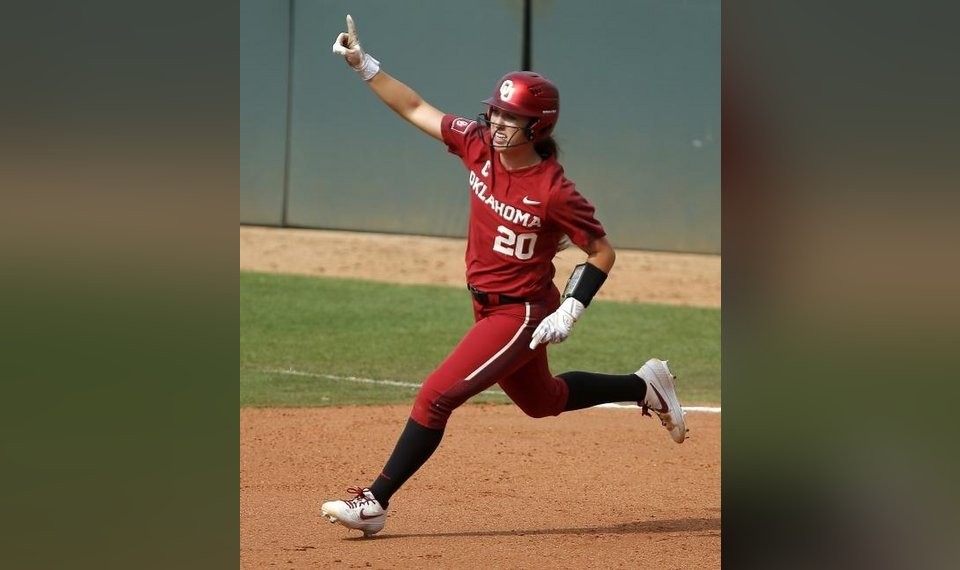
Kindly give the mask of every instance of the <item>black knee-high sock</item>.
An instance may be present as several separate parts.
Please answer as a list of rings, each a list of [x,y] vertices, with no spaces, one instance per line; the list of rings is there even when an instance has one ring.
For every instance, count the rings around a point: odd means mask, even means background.
[[[619,402],[642,401],[646,392],[646,383],[635,374],[619,375],[613,375],[576,371],[570,371],[557,376],[565,381],[569,389],[569,394],[565,411],[581,409],[604,403]]]
[[[429,458],[438,447],[443,435],[444,431],[428,428],[420,425],[410,418],[399,438],[395,447],[382,472],[370,487],[371,492],[385,510],[392,496]]]

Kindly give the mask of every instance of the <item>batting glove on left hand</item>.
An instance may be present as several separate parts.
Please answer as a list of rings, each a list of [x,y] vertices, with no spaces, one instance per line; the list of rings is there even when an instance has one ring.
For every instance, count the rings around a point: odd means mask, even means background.
[[[585,308],[580,301],[572,297],[567,297],[557,310],[540,322],[533,334],[529,349],[535,349],[540,343],[561,343],[571,334],[574,323],[579,319]]]

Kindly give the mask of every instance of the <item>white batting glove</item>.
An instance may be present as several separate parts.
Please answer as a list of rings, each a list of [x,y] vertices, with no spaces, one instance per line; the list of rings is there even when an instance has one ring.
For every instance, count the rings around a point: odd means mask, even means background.
[[[380,62],[364,52],[361,46],[355,24],[351,16],[347,14],[346,19],[348,32],[340,32],[332,48],[333,53],[342,55],[350,66],[366,81],[371,80],[380,70]]]
[[[558,309],[539,323],[532,336],[529,348],[534,350],[540,343],[561,343],[571,334],[574,323],[579,319],[585,309],[584,305],[578,300],[572,297],[568,297],[562,303]]]

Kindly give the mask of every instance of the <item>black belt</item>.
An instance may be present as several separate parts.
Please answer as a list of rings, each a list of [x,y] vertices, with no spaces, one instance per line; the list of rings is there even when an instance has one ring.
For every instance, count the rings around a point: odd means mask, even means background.
[[[495,293],[488,293],[482,292],[469,284],[466,286],[474,298],[481,304],[487,306],[521,303],[527,303],[526,299]]]

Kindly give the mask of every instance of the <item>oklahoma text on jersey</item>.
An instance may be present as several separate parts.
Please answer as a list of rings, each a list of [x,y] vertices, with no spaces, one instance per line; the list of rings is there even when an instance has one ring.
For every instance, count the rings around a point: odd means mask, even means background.
[[[521,210],[514,206],[507,204],[501,202],[492,196],[486,196],[488,187],[474,171],[470,169],[469,176],[469,183],[475,195],[484,203],[505,220],[516,224],[521,225],[525,228],[537,228],[542,226],[540,217]]]

